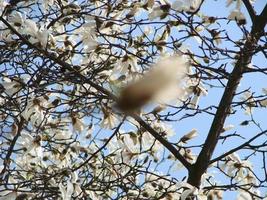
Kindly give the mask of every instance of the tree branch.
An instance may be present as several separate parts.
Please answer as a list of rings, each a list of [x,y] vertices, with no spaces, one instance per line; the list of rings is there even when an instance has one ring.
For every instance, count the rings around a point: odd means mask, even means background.
[[[267,4],[262,13],[258,18],[253,25],[251,30],[250,35],[247,39],[244,46],[239,53],[240,56],[231,74],[220,102],[208,134],[203,147],[198,157],[196,163],[192,167],[189,173],[188,183],[196,187],[199,187],[201,183],[201,177],[206,171],[208,167],[213,153],[216,146],[225,121],[231,107],[231,104],[236,92],[237,87],[241,80],[244,72],[247,66],[251,61],[252,57],[254,53],[255,47],[267,22]]]
[[[256,15],[255,11],[252,6],[250,2],[248,1],[250,0],[243,0],[243,2],[249,14],[252,21],[252,23],[254,23],[256,19]]]
[[[191,168],[191,164],[182,156],[176,148],[163,137],[148,124],[139,116],[135,114],[131,114],[131,118],[132,117],[144,128],[156,139],[166,148],[184,165],[188,170]]]
[[[246,142],[235,148],[225,153],[220,156],[218,156],[218,157],[211,160],[209,164],[211,164],[218,161],[223,158],[243,148],[248,145],[253,141],[262,135],[267,133],[267,130],[264,131],[260,133],[259,133],[250,139]]]
[[[109,91],[95,83],[88,78],[81,74],[76,70],[69,64],[63,61],[59,58],[50,53],[45,50],[38,47],[30,42],[24,37],[1,16],[0,15],[0,20],[13,32],[21,39],[23,43],[27,44],[29,47],[38,51],[44,55],[46,57],[52,60],[63,68],[73,73],[85,83],[87,83],[100,92],[101,92],[106,95],[112,100],[116,102],[118,101],[118,98],[113,94]],[[188,169],[192,166],[191,165],[179,152],[174,146],[165,139],[156,131],[148,124],[144,121],[138,115],[132,114],[131,116],[137,121],[139,122],[142,127],[146,130],[166,148]]]
[[[102,150],[106,147],[113,137],[119,132],[120,128],[124,122],[124,121],[126,117],[124,117],[120,124],[117,127],[113,133],[107,140],[104,144],[85,161],[80,165],[73,169],[72,170],[73,172],[79,169],[84,166],[93,158]]]

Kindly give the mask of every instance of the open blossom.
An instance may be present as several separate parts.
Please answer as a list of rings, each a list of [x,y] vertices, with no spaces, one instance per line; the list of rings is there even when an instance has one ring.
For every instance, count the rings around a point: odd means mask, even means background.
[[[35,98],[33,99],[28,101],[28,103],[26,107],[22,113],[22,115],[26,120],[31,122],[34,125],[40,125],[43,121],[45,118],[45,114],[44,105],[46,104],[46,100],[43,98]]]
[[[19,91],[22,87],[21,83],[14,79],[12,80],[8,78],[4,78],[2,83],[1,84],[4,88],[5,89],[5,93],[9,95],[10,96],[12,96]]]
[[[5,8],[9,3],[6,3],[8,2],[4,0],[0,0],[0,15],[1,15]]]
[[[148,17],[149,17],[150,20],[153,20],[159,17],[161,18],[165,18],[167,15],[170,8],[170,5],[169,4],[165,4],[163,5],[157,6],[153,8],[152,12],[150,12]]]
[[[226,6],[228,7],[232,4],[236,3],[236,9],[240,9],[242,4],[242,0],[227,0],[227,5]],[[255,2],[255,0],[249,0],[249,1],[251,4]]]
[[[43,152],[42,154],[41,140],[41,136],[37,135],[38,136],[34,137],[28,133],[24,132],[22,132],[19,141],[17,143],[20,147],[21,148],[25,150],[25,154],[30,154],[38,157],[42,157]]]
[[[103,108],[102,107],[103,114],[103,118],[100,125],[102,128],[111,129],[115,127],[118,121],[117,116],[116,118],[115,114],[112,113],[111,110]]]
[[[251,92],[249,91],[245,91],[247,92],[244,92],[243,96],[240,97],[240,100],[244,101],[246,103],[245,106],[246,104],[245,109],[245,114],[248,115],[252,114],[255,106],[256,106],[255,99],[253,97]]]
[[[77,116],[76,115],[72,115],[71,118],[74,130],[78,132],[82,132],[85,128],[85,126],[82,119],[81,119]]]
[[[251,163],[247,160],[241,160],[238,155],[239,154],[234,153],[226,157],[226,161],[222,164],[220,166],[221,169],[226,172],[227,175],[234,178],[237,181],[241,183],[246,184],[256,183],[257,181],[255,177],[252,172],[253,168]]]
[[[224,126],[222,131],[224,132],[230,130],[234,128],[234,125],[230,124],[225,126]]]
[[[71,172],[71,179],[70,177],[67,181],[67,185],[65,186],[61,183],[60,182],[59,187],[62,197],[63,200],[68,200],[72,199],[72,195],[76,197],[78,197],[82,192],[82,191],[79,185],[78,180],[78,176],[77,172],[73,172],[72,174]]]
[[[201,96],[206,96],[208,94],[207,90],[202,83],[195,79],[191,79],[191,77],[188,81],[187,79],[186,86],[184,95],[185,101],[189,96],[193,95],[190,102],[190,107],[196,109],[198,107],[199,101]]]

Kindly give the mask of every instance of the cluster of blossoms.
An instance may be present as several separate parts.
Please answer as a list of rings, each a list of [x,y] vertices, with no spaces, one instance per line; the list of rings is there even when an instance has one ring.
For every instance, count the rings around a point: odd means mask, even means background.
[[[0,186],[0,199],[86,199],[102,200],[109,199],[156,199],[169,200],[194,198],[199,200],[222,199],[222,192],[225,188],[220,189],[209,173],[202,176],[203,182],[198,188],[171,174],[173,168],[178,169],[178,173],[185,169],[175,155],[167,153],[161,141],[167,141],[185,160],[190,166],[197,161],[197,149],[190,145],[199,134],[197,129],[193,128],[187,134],[176,134],[176,124],[184,118],[202,113],[214,115],[212,108],[204,108],[204,101],[213,87],[222,87],[229,74],[226,67],[216,67],[216,62],[222,63],[224,59],[230,59],[223,48],[219,57],[215,54],[224,39],[219,18],[203,15],[199,11],[204,1],[198,0],[185,0],[107,1],[95,0],[79,2],[74,1],[34,0],[14,3],[0,0],[0,45],[1,51],[0,82],[0,161],[0,178],[5,184]],[[238,195],[239,200],[263,196],[256,187],[261,187],[250,163],[241,159],[235,154],[231,154],[217,162],[224,162],[217,168],[243,188]],[[250,91],[242,93],[241,102],[246,114],[251,115],[255,107],[267,107],[267,91],[263,88],[261,95],[257,97]],[[246,20],[241,11],[241,0],[227,2],[227,6],[237,5],[227,18],[234,20],[240,25],[245,25]],[[200,53],[193,53],[192,45],[199,45]],[[149,128],[158,133],[158,139],[150,132]],[[230,131],[233,127],[227,126],[222,131]],[[131,116],[138,116],[135,120]]]

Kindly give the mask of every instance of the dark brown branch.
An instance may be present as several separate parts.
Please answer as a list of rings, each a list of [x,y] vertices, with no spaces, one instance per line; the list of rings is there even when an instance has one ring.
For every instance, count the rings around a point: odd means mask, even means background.
[[[260,133],[259,133],[250,139],[246,142],[235,148],[225,153],[220,156],[217,156],[219,157],[212,159],[214,160],[211,160],[209,164],[211,164],[218,161],[223,158],[243,148],[250,144],[250,143],[262,135],[266,134],[267,132],[267,130],[264,131]]]
[[[267,11],[267,4],[262,13],[255,22],[252,27],[250,35],[247,39],[243,48],[241,49],[239,54],[240,56],[231,74],[223,95],[220,102],[208,134],[203,147],[198,157],[196,163],[192,167],[189,173],[188,183],[196,187],[199,187],[201,183],[201,177],[206,171],[210,163],[211,158],[218,141],[221,132],[227,116],[230,110],[232,101],[235,95],[236,89],[242,78],[242,76],[247,66],[251,61],[254,51],[256,45],[266,24],[267,20],[267,13],[263,13]]]
[[[243,0],[243,2],[249,14],[252,21],[252,23],[254,23],[256,19],[256,15],[255,11],[252,6],[250,2],[248,1],[250,0]]]

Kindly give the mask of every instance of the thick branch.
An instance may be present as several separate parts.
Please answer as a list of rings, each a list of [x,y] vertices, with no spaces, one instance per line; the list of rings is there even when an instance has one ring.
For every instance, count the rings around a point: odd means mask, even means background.
[[[254,23],[256,19],[256,15],[255,11],[252,6],[250,2],[248,1],[250,0],[243,0],[243,2],[249,14],[252,21],[252,23]]]
[[[267,14],[263,12],[265,12],[267,8],[267,4],[261,15],[256,18],[258,18],[253,25],[251,32],[245,43],[244,47],[241,49],[239,54],[240,56],[231,74],[223,95],[220,102],[204,145],[198,157],[196,162],[191,169],[189,173],[188,183],[196,187],[199,187],[201,183],[201,177],[206,171],[208,167],[213,153],[216,146],[226,118],[229,113],[230,107],[236,91],[238,85],[247,66],[251,61],[254,51],[256,45],[266,24],[267,20]]]

